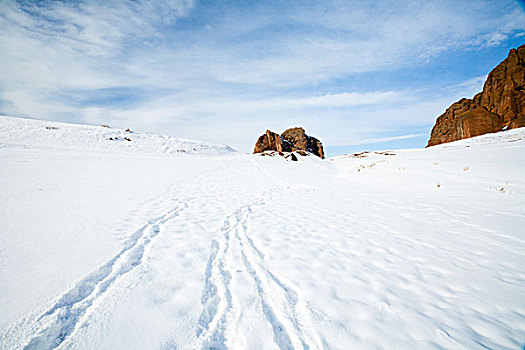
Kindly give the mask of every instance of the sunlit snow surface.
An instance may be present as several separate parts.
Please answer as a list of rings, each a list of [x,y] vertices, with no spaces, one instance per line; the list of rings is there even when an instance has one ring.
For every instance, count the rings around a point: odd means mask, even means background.
[[[225,146],[120,130],[0,117],[1,200],[0,269],[0,349],[67,349],[306,349],[485,349],[521,349],[525,339],[525,129],[513,130],[420,150],[408,150],[337,157],[326,161],[310,156],[293,163],[280,158],[240,154]]]

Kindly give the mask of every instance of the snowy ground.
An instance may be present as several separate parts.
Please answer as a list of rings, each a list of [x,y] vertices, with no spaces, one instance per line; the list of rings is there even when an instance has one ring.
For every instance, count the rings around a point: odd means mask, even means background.
[[[313,157],[294,162],[233,152],[229,147],[120,130],[0,117],[0,226],[0,348],[11,349],[202,349],[214,348],[245,349],[428,349],[523,349],[525,337],[525,128],[423,149],[338,157],[325,161]]]

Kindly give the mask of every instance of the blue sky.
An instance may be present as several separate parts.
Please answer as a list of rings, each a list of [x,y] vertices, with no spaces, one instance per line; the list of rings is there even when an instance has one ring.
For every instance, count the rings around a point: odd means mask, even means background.
[[[506,57],[510,49],[525,43],[525,13],[523,3],[515,0],[481,1],[294,1],[206,1],[184,0],[158,1],[19,1],[1,0],[0,8],[0,114],[88,124],[104,124],[228,144],[241,151],[250,152],[258,136],[268,128],[280,132],[289,127],[302,126],[311,134],[321,139],[330,155],[362,150],[424,147],[435,119],[453,102],[481,91],[485,77],[494,66]]]

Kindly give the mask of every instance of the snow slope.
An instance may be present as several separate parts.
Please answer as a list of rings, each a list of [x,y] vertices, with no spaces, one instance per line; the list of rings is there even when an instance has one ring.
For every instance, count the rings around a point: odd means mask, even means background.
[[[143,134],[127,144],[106,142],[112,129],[60,124],[58,130],[44,128],[51,123],[0,117],[1,156],[0,315],[0,348],[62,349],[306,349],[390,348],[523,349],[525,338],[525,189],[525,129],[519,129],[419,150],[408,150],[337,157],[326,161],[305,157],[294,163],[278,158],[232,153],[222,146],[206,145],[208,149],[195,155],[163,149],[158,136]]]
[[[0,145],[5,147],[5,143],[12,145],[37,147],[41,149],[48,148],[67,148],[73,150],[90,150],[100,152],[118,152],[122,154],[133,153],[158,154],[168,154],[187,153],[195,155],[221,155],[230,153],[235,151],[228,146],[214,144],[181,138],[177,138],[149,133],[140,133],[131,130],[127,132],[123,129],[115,129],[108,127],[67,124],[55,122],[0,116]]]

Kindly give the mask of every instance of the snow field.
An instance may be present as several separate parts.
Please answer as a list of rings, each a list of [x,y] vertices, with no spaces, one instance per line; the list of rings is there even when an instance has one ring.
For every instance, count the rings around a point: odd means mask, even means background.
[[[369,153],[361,158],[345,156],[326,161],[315,158],[302,158],[296,163],[277,158],[238,154],[211,157],[163,154],[151,148],[146,151],[99,151],[95,146],[83,150],[61,144],[43,147],[27,142],[6,143],[0,150],[2,161],[2,228],[0,262],[1,289],[0,348],[123,349],[212,349],[347,349],[394,348],[521,349],[525,338],[525,272],[525,182],[522,177],[525,161],[525,130],[514,130],[421,150],[392,151],[395,155]]]

